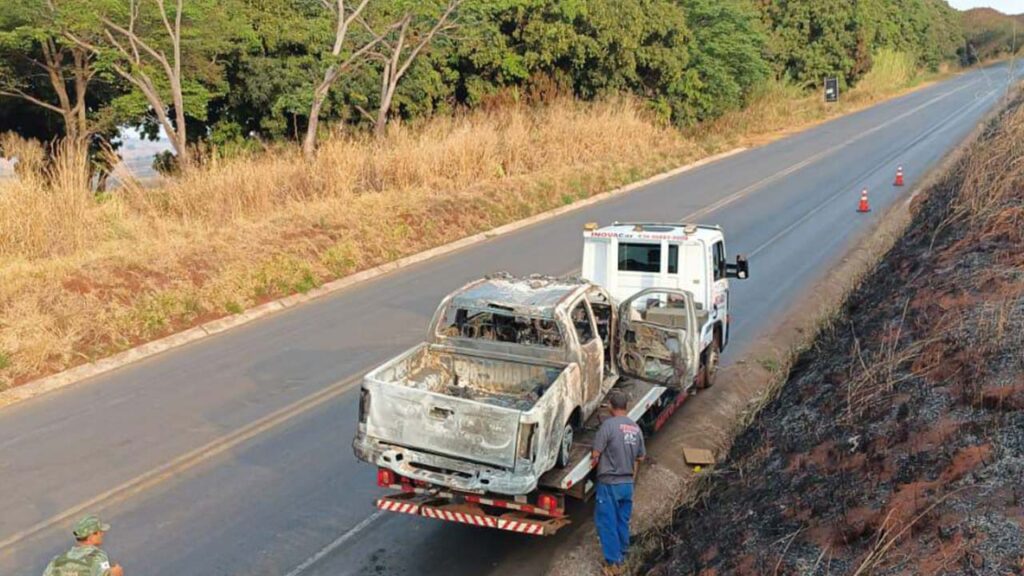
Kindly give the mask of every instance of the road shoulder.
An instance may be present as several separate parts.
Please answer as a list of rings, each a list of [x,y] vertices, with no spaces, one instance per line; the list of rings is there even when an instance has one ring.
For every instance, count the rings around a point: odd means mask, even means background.
[[[700,497],[702,481],[712,470],[697,472],[683,460],[683,446],[711,449],[719,462],[727,454],[735,437],[768,401],[774,389],[786,380],[792,361],[813,341],[820,328],[834,318],[847,296],[897,242],[911,222],[914,203],[918,195],[932,188],[949,167],[956,163],[983,132],[985,126],[1005,107],[1001,104],[990,111],[976,129],[944,157],[905,198],[885,212],[874,228],[861,234],[842,259],[796,300],[801,303],[781,317],[786,319],[773,330],[757,338],[741,356],[721,371],[715,388],[696,394],[649,444],[651,456],[638,479],[634,503],[633,533],[638,536],[636,557],[645,556],[646,547],[656,545],[656,534],[671,524],[673,511],[679,506]],[[602,556],[593,524],[573,534],[572,538],[554,550],[548,576],[579,576],[599,573]]]

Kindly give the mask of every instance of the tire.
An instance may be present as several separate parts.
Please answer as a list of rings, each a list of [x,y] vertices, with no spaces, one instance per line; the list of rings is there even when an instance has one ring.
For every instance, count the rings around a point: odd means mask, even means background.
[[[719,369],[720,357],[721,352],[720,337],[716,334],[711,344],[704,355],[704,375],[701,388],[706,389],[710,388],[716,383]]]
[[[574,431],[571,423],[567,423],[564,428],[561,440],[560,439],[559,449],[556,461],[556,467],[561,468],[567,467],[570,463],[571,450],[574,439]]]

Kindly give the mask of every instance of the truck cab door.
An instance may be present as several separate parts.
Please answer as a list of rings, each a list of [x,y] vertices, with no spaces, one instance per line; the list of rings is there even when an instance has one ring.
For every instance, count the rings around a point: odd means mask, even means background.
[[[710,304],[710,319],[712,323],[719,322],[724,327],[723,334],[723,341],[719,343],[724,347],[727,343],[728,312],[729,300],[729,284],[727,272],[727,265],[724,241],[718,240],[713,244],[712,253],[712,278]]]
[[[585,419],[602,398],[602,386],[604,374],[604,349],[592,311],[585,297],[579,299],[572,307],[570,313],[570,319],[579,343],[580,355],[579,361],[581,370],[582,381],[582,396],[579,401],[583,412],[581,421]]]
[[[619,347],[618,360],[620,373],[656,384],[684,391],[692,386],[699,367],[700,335],[693,295],[687,291],[658,288],[652,288],[641,291],[621,304],[619,311]]]

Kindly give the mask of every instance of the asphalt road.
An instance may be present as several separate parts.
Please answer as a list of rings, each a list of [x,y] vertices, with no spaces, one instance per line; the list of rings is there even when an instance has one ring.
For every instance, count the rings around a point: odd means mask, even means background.
[[[723,225],[731,252],[751,255],[752,279],[734,284],[732,342],[723,359],[727,362],[798,302],[801,289],[816,282],[889,205],[901,201],[924,172],[967,135],[1006,90],[1006,66],[975,71],[639,190],[440,258],[414,266],[50,395],[0,410],[0,575],[39,574],[49,558],[70,543],[70,526],[83,510],[98,512],[114,524],[106,548],[131,574],[199,576],[221,574],[279,575],[538,573],[564,534],[547,541],[374,511],[375,469],[354,460],[350,448],[355,422],[358,378],[363,372],[418,341],[439,299],[450,290],[483,274],[500,270],[562,274],[579,268],[582,224],[588,221],[684,219]],[[874,213],[854,213],[860,189],[868,186]],[[890,187],[898,164],[906,168],[907,188]]]

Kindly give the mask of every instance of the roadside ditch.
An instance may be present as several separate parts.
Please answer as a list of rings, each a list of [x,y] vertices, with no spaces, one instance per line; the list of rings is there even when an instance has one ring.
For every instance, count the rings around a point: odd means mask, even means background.
[[[634,516],[635,541],[629,571],[644,574],[810,574],[816,559],[793,556],[812,536],[829,551],[813,548],[822,559],[818,573],[856,573],[838,565],[834,534],[809,523],[823,511],[800,499],[809,487],[799,483],[788,484],[767,474],[795,467],[813,481],[832,487],[829,471],[811,461],[825,455],[846,467],[843,456],[865,455],[866,446],[889,439],[886,428],[872,428],[868,412],[858,408],[842,419],[842,406],[892,407],[909,432],[915,424],[905,416],[916,412],[916,395],[904,390],[921,366],[915,363],[928,333],[945,334],[952,328],[930,324],[919,305],[932,305],[938,294],[919,291],[917,283],[942,279],[956,287],[935,259],[942,250],[971,250],[966,234],[985,235],[984,221],[973,215],[971,228],[952,225],[968,208],[989,197],[976,186],[968,204],[959,194],[965,177],[977,177],[993,139],[1023,155],[1024,130],[1014,138],[1006,132],[1009,119],[1024,124],[1024,112],[1017,98],[995,111],[916,188],[913,201],[895,205],[820,284],[808,290],[802,314],[790,317],[785,324],[759,340],[743,357],[721,373],[717,387],[694,397],[650,446],[652,458],[638,479]],[[548,574],[570,576],[599,573],[600,553],[593,525],[581,529],[555,552]],[[881,517],[868,515],[863,524],[862,541],[889,553],[897,542],[894,522],[906,519],[882,507]],[[890,469],[889,491],[928,507],[940,497],[929,491],[963,477],[952,471],[906,491]],[[1000,308],[988,309],[990,322],[1024,340],[1023,311],[998,293]],[[977,429],[969,405],[941,413],[920,412],[941,419],[940,431]],[[720,466],[697,473],[683,460],[682,446],[708,448],[715,453]],[[1000,185],[1008,207],[1002,214],[1004,233],[1021,234],[1020,206],[1005,191],[1012,183]],[[809,402],[823,410],[818,416],[838,437],[825,439],[811,426],[814,421],[786,403],[792,397],[808,410]],[[967,439],[962,447],[975,449],[949,455],[961,466],[992,458],[996,447],[978,448]],[[978,393],[979,411],[1005,395],[1011,407],[1022,392],[1011,383],[1010,388]],[[909,447],[895,444],[886,448],[891,460],[919,462],[924,443]],[[845,471],[862,477],[874,489],[883,481],[875,470]],[[996,270],[989,268],[971,281],[984,288]],[[774,439],[788,436],[767,426],[782,426],[795,443],[780,445]],[[762,554],[743,561],[754,542],[763,547]],[[1024,358],[1024,348],[1006,348],[1005,353]],[[943,258],[972,257],[970,253],[949,251]],[[825,493],[822,505],[830,505],[839,494]],[[841,444],[856,436],[857,451]],[[1014,276],[1004,265],[998,274]],[[760,542],[752,531],[763,527]],[[791,448],[804,456],[778,451]],[[998,408],[1001,418],[1013,412]],[[874,431],[866,436],[859,427]]]
[[[1024,574],[1024,107],[1018,96],[956,157],[950,160],[911,206],[912,222],[875,267],[857,284],[836,314],[824,321],[810,345],[797,355],[783,384],[769,387],[759,410],[749,410],[735,421],[750,422],[737,437],[720,468],[689,482],[668,522],[648,527],[630,569],[642,574],[738,574]]]

